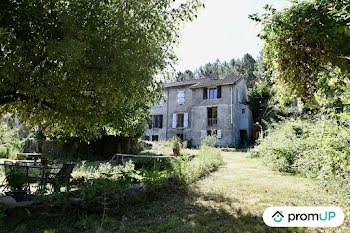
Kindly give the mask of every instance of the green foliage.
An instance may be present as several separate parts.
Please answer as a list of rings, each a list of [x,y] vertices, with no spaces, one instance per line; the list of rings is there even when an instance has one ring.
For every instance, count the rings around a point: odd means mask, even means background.
[[[157,1],[120,0],[102,1],[64,0],[52,0],[14,1],[0,2],[0,80],[0,114],[11,112],[30,126],[38,126],[47,136],[66,134],[83,138],[92,138],[106,131],[131,136],[139,135],[144,128],[148,109],[160,96],[161,85],[153,80],[156,75],[169,73],[169,68],[176,59],[174,52],[174,46],[178,41],[180,29],[184,22],[192,20],[196,15],[197,10],[204,5],[198,0],[189,0],[177,6],[174,2],[165,0]]]
[[[220,166],[223,162],[220,150],[205,145],[202,146],[198,155],[191,160],[190,161],[190,157],[186,156],[178,157],[174,160],[173,165],[173,170],[172,174],[179,179],[181,183],[185,186],[204,176],[208,174],[212,171]]]
[[[249,106],[253,116],[254,121],[257,122],[261,123],[264,118],[265,120],[273,109],[274,105],[274,104],[271,103],[273,99],[274,93],[273,89],[266,84],[265,83],[252,88],[249,92]]]
[[[20,140],[19,134],[19,130],[17,129],[10,129],[5,123],[1,121],[0,124],[0,158],[10,158],[14,159],[18,153],[22,150],[24,144],[24,140]]]
[[[299,120],[287,120],[282,123],[276,124],[272,124],[268,131],[268,136],[258,143],[260,144],[254,149],[253,156],[262,157],[277,170],[292,173],[301,173],[308,177],[317,178],[322,184],[332,186],[345,191],[350,189],[350,180],[348,179],[350,175],[350,149],[349,145],[350,139],[350,131],[348,127],[342,127],[332,120],[320,119],[314,122]]]
[[[344,88],[348,89],[349,72],[350,68],[350,54],[349,1],[332,1],[317,0],[313,1],[294,1],[291,7],[278,11],[270,6],[265,7],[266,13],[260,15],[254,14],[249,17],[258,22],[262,25],[262,31],[259,37],[265,41],[264,48],[265,59],[270,69],[273,73],[273,79],[276,85],[280,99],[288,98],[294,95],[301,97],[303,101],[318,108],[325,103],[319,103],[315,102],[315,94],[322,93],[331,103],[338,100],[337,107],[346,106],[349,102],[349,92],[344,93]],[[334,70],[338,70],[336,76],[334,76]],[[339,97],[332,99],[335,96]]]
[[[10,172],[7,174],[6,175],[6,179],[9,187],[14,191],[23,190],[24,185],[27,183],[28,183],[28,178],[22,168],[18,166],[13,166],[15,167],[12,167]]]
[[[289,116],[294,113],[295,114],[301,110],[298,106],[298,108],[290,104],[292,106],[286,106],[279,104],[278,100],[276,100],[275,91],[269,84],[264,82],[262,83],[257,83],[255,87],[251,88],[249,91],[249,106],[252,113],[254,122],[259,123],[265,130],[268,124],[272,122],[277,122],[281,120],[281,118]]]
[[[171,141],[172,147],[173,148],[177,148],[178,150],[181,146],[181,139],[178,137],[173,137]]]
[[[202,146],[213,147],[218,143],[217,135],[215,134],[210,135],[206,136],[203,140],[202,138],[201,144]]]
[[[211,76],[222,78],[235,75],[244,77],[248,88],[251,88],[255,86],[257,82],[262,81],[269,81],[271,74],[267,71],[267,67],[265,62],[259,57],[257,61],[249,54],[247,53],[240,59],[235,60],[234,58],[227,62],[226,61],[222,62],[218,59],[212,63],[210,62],[200,67],[194,71],[187,70],[184,72],[178,72],[175,79],[178,81],[195,79],[204,78],[208,78]]]

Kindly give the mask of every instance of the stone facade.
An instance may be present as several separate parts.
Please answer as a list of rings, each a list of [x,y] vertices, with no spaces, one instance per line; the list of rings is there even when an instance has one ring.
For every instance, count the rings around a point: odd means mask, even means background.
[[[252,114],[247,105],[248,97],[248,92],[243,77],[229,77],[224,79],[206,79],[190,80],[167,84],[163,85],[166,97],[165,101],[153,107],[151,113],[152,122],[150,122],[145,132],[146,139],[153,140],[167,140],[177,136],[181,137],[184,140],[190,141],[194,145],[200,145],[203,138],[207,135],[214,132],[218,139],[218,146],[231,146],[235,147],[249,140],[251,136],[252,124]]]

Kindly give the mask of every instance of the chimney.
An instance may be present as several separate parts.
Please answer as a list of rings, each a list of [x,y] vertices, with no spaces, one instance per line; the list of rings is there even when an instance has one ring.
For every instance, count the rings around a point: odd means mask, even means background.
[[[209,75],[209,79],[213,80],[218,79],[213,73],[212,71]]]

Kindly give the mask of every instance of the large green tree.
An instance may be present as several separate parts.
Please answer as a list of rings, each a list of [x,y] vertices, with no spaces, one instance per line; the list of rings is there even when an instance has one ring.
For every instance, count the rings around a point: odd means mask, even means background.
[[[350,66],[350,2],[347,0],[329,1],[325,0],[315,0],[313,1],[293,1],[293,4],[288,8],[278,11],[270,6],[266,6],[266,13],[259,15],[251,15],[250,17],[260,23],[262,27],[262,31],[260,37],[265,41],[264,52],[266,61],[270,69],[273,73],[274,81],[280,94],[286,96],[293,94],[300,97],[306,103],[314,104],[321,103],[321,106],[328,106],[330,102],[336,105],[338,111],[350,111],[349,106],[349,99],[345,96],[349,96],[350,82],[349,76]],[[328,98],[328,104],[319,100],[323,98]]]
[[[38,126],[48,133],[67,132],[73,136],[91,137],[105,128],[127,135],[134,135],[141,124],[147,111],[146,106],[152,104],[157,98],[159,87],[154,81],[154,75],[167,74],[167,69],[176,59],[173,49],[178,40],[181,25],[195,16],[198,8],[202,6],[199,0],[190,0],[180,5],[168,0],[97,0],[93,1],[79,0],[5,0],[0,2],[0,114],[9,113],[15,114],[24,122],[32,126]]]

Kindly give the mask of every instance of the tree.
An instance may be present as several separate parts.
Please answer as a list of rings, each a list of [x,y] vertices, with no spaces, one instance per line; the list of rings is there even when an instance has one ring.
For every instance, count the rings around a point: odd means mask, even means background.
[[[346,83],[349,78],[350,64],[350,17],[349,8],[350,4],[348,0],[333,1],[319,0],[313,1],[294,1],[291,7],[285,9],[279,12],[270,6],[265,7],[266,13],[262,15],[253,14],[250,18],[260,23],[263,28],[259,37],[265,41],[264,50],[265,58],[268,65],[273,74],[277,88],[285,93],[293,93],[302,98],[303,102],[313,103],[315,99],[315,94],[318,89],[329,90],[325,94],[329,96],[342,93],[342,88],[347,85]],[[340,76],[333,88],[329,88],[329,81],[332,77],[328,74],[338,67],[344,76]]]
[[[67,0],[44,0],[22,1],[7,0],[0,3],[0,113],[3,114],[8,112],[16,115],[30,126],[37,126],[49,133],[68,132],[73,136],[92,137],[103,129],[116,130],[122,134],[135,135],[135,127],[142,125],[147,108],[159,97],[160,84],[155,83],[153,77],[161,72],[167,73],[167,69],[176,59],[173,48],[179,37],[179,30],[182,24],[196,16],[197,9],[203,5],[197,0],[190,0],[178,7],[174,7],[174,2],[165,0],[158,1],[118,0],[103,1]]]
[[[256,76],[254,75],[254,71],[256,62],[254,58],[249,54],[248,53],[244,55],[241,62],[241,72],[240,74],[246,78],[246,83],[248,88],[252,88],[257,80],[256,81]]]

